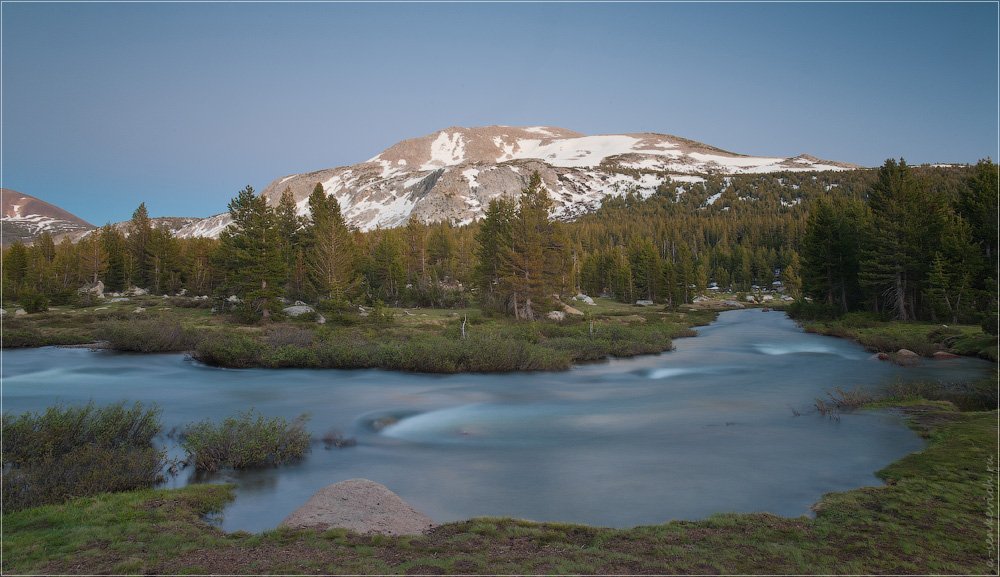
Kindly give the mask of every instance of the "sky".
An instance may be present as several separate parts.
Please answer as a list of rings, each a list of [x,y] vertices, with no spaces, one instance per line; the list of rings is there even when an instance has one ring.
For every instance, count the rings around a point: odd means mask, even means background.
[[[124,220],[144,201],[152,216],[206,216],[225,211],[227,202],[248,183],[259,190],[280,176],[361,162],[397,142],[451,126],[550,125],[592,134],[656,132],[678,135],[743,154],[785,156],[801,153],[873,167],[898,156],[912,163],[973,161],[998,155],[998,3],[611,3],[379,3],[4,3],[0,20],[2,185],[49,201],[95,224]]]

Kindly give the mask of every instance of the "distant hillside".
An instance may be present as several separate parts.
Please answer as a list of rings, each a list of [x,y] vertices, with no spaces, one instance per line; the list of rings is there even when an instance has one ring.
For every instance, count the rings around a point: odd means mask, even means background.
[[[70,233],[77,233],[93,229],[93,225],[61,208],[24,193],[5,188],[0,188],[0,207],[2,211],[0,222],[3,244],[8,245],[17,240],[27,243],[34,242],[42,233],[47,232],[55,236]]]

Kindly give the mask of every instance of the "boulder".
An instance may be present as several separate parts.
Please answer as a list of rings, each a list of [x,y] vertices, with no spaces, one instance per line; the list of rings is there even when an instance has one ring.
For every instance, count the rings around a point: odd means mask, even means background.
[[[25,309],[21,308],[15,309],[14,316],[17,317],[23,316],[28,314]]]
[[[289,316],[294,317],[299,316],[303,314],[314,313],[315,311],[313,307],[303,304],[302,305],[296,304],[296,305],[283,308],[283,312]]]
[[[746,308],[744,304],[734,300],[724,300],[722,302],[724,306],[740,309]]]
[[[883,361],[890,360],[890,357],[887,353],[883,352],[879,352],[879,353],[872,355],[871,359],[874,359]]]
[[[362,533],[374,533],[392,535],[418,535],[434,527],[432,520],[416,510],[384,485],[365,479],[352,479],[329,485],[319,490],[303,505],[283,520],[280,526],[294,528],[343,528]]]
[[[567,304],[563,303],[562,305],[564,313],[571,315],[580,316],[584,316],[583,312]]]
[[[897,356],[903,358],[916,358],[920,356],[912,350],[904,349],[899,349],[896,353]]]
[[[129,299],[130,298],[118,296],[120,297],[115,297],[107,300],[106,302],[108,303],[112,303],[125,302],[129,301]]]
[[[230,295],[226,300],[228,303],[235,304],[241,303],[244,301],[235,295]]]
[[[122,293],[129,296],[143,296],[149,294],[147,290],[139,287],[131,287],[127,290]]]
[[[95,283],[89,283],[78,289],[77,293],[84,294],[90,294],[98,298],[104,298],[104,289],[105,287],[102,281],[99,280]]]
[[[587,295],[580,293],[573,297],[573,300],[584,302],[585,304],[595,306],[596,304],[592,297],[590,297]]]
[[[136,314],[143,313],[147,310],[143,307],[136,307],[133,312]]]
[[[756,302],[756,298],[752,295],[746,295],[745,298],[746,301],[749,302],[753,303]]]
[[[7,313],[6,309],[0,308],[0,318],[6,317]]]
[[[562,311],[551,311],[545,315],[545,318],[556,321],[562,321],[566,319],[566,314]]]
[[[959,358],[959,356],[945,351],[935,351],[932,356],[935,359],[948,359]]]
[[[634,302],[636,306],[654,306],[654,302],[651,300],[638,300]]]

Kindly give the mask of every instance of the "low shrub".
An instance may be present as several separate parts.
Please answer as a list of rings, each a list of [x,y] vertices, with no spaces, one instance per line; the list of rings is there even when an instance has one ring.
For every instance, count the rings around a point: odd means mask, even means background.
[[[265,345],[250,335],[239,332],[226,332],[208,336],[199,341],[192,356],[196,359],[210,365],[232,368],[245,368],[261,366],[261,362],[265,352]]]
[[[161,479],[165,460],[163,453],[153,448],[111,448],[94,445],[82,445],[77,449],[59,457],[51,455],[29,464],[5,469],[2,475],[2,505],[5,512],[63,502],[75,498],[109,492],[133,490],[152,487]]]
[[[37,313],[47,311],[49,306],[49,299],[42,293],[26,289],[21,291],[18,299],[21,305],[27,313]]]
[[[995,372],[992,377],[972,382],[951,383],[923,381],[917,382],[897,382],[890,385],[886,388],[882,400],[896,402],[910,402],[923,400],[936,401],[947,401],[952,403],[962,411],[983,411],[996,410],[998,403],[997,376]]]
[[[241,469],[258,467],[275,466],[301,458],[310,448],[310,437],[305,427],[308,416],[302,415],[290,423],[282,417],[267,418],[251,409],[234,417],[227,418],[219,425],[206,421],[187,426],[181,434],[181,445],[188,454],[196,469],[203,471],[216,471],[223,468]]]
[[[185,330],[177,321],[169,321],[153,318],[129,318],[131,319],[108,321],[101,325],[96,332],[97,338],[108,341],[112,349],[122,351],[147,353],[156,352],[185,351],[192,349],[197,341],[192,332]]]
[[[309,348],[304,348],[294,345],[282,345],[266,352],[263,358],[263,364],[270,368],[310,368],[319,366],[318,358],[315,352]]]
[[[802,300],[790,304],[786,309],[786,312],[790,318],[797,320],[833,320],[839,318],[842,312],[839,308],[834,306],[816,302],[809,302]]]
[[[43,413],[27,413],[16,416],[4,414],[1,420],[4,433],[2,504],[6,511],[64,501],[70,498],[106,492],[150,487],[160,479],[165,462],[165,455],[152,447],[152,438],[160,432],[159,411],[156,407],[146,409],[139,402],[130,407],[120,403],[100,408],[91,403],[82,407],[51,407]]]
[[[956,338],[963,334],[961,330],[957,328],[942,325],[933,329],[928,332],[927,337],[929,341],[947,346],[951,346],[955,342]]]
[[[270,326],[265,333],[265,339],[268,344],[273,347],[279,347],[289,345],[299,347],[308,347],[312,345],[314,338],[314,332],[311,330],[295,326],[284,324]]]
[[[196,299],[192,297],[170,297],[167,301],[171,307],[180,308],[211,309],[214,305],[211,299]]]

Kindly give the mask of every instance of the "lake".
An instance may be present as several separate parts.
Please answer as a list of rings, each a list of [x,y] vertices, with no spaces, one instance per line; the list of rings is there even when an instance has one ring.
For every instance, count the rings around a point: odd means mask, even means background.
[[[165,430],[207,418],[218,420],[253,407],[267,416],[310,414],[309,429],[317,438],[332,430],[357,439],[356,447],[327,449],[317,442],[305,460],[290,466],[196,479],[188,469],[166,484],[179,487],[191,482],[232,482],[238,485],[236,500],[222,513],[224,530],[270,530],[324,485],[361,476],[384,484],[438,523],[480,516],[501,516],[619,527],[698,519],[720,512],[768,512],[788,516],[806,515],[824,493],[880,483],[874,472],[924,445],[894,412],[861,411],[834,418],[817,414],[812,403],[835,387],[876,389],[898,380],[962,381],[988,375],[994,364],[976,359],[924,360],[916,367],[903,367],[875,360],[855,342],[805,333],[781,313],[754,309],[724,312],[695,338],[675,340],[676,350],[664,354],[578,366],[567,372],[437,376],[370,370],[229,370],[204,366],[182,355],[138,355],[64,348],[9,350],[2,353],[2,410],[10,412],[37,411],[54,404],[110,403],[124,400],[158,404]],[[378,431],[372,424],[388,417],[399,421]],[[178,449],[165,437],[160,441],[175,455]]]

